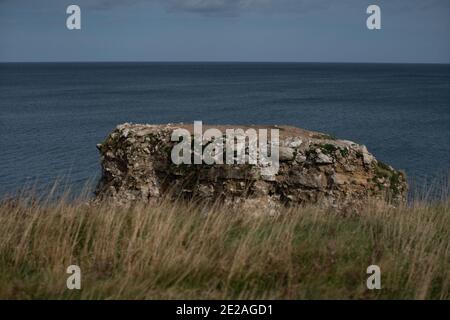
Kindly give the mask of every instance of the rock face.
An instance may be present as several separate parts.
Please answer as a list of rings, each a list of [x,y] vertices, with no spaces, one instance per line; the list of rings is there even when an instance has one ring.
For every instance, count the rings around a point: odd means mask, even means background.
[[[140,125],[124,124],[117,127],[98,148],[101,154],[102,168],[102,176],[96,191],[97,199],[125,203],[136,201],[152,201],[168,194],[173,197],[188,198],[192,197],[214,201],[221,201],[229,205],[239,205],[251,208],[275,208],[280,206],[313,204],[340,210],[359,210],[364,208],[364,203],[370,198],[388,200],[394,204],[405,201],[407,192],[406,178],[404,174],[378,161],[370,154],[365,146],[319,133],[288,126],[238,126],[244,130],[251,129],[279,129],[279,171],[272,176],[262,175],[257,165],[245,164],[186,164],[174,165],[171,159],[171,151],[176,142],[171,141],[171,135],[174,130],[180,128],[193,132],[192,125]],[[231,126],[213,126],[223,132]],[[210,126],[203,126],[203,131],[207,130]]]

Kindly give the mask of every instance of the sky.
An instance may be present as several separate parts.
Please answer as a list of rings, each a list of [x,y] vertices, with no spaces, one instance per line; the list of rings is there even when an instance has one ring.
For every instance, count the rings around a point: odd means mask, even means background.
[[[255,61],[287,62],[363,62],[450,63],[450,0],[215,0],[41,0],[37,1],[17,0],[0,0],[0,62],[121,61]],[[66,26],[66,9],[71,3],[81,7],[81,30],[68,30]],[[381,7],[381,30],[369,30],[366,26],[367,15],[366,10],[371,3]]]

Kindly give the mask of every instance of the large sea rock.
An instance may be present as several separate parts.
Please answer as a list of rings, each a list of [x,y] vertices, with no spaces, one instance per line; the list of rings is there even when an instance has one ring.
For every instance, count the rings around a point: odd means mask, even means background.
[[[279,129],[279,153],[280,161],[278,173],[272,175],[262,174],[259,165],[239,164],[230,165],[226,164],[185,164],[175,165],[171,159],[171,151],[176,142],[171,141],[172,132],[179,128],[186,129],[193,133],[193,126],[181,124],[159,125],[125,124],[118,126],[98,148],[101,154],[102,176],[96,191],[97,200],[129,204],[137,201],[152,202],[166,196],[179,199],[194,198],[209,201],[221,201],[225,205],[239,206],[257,209],[274,208],[293,205],[314,205],[344,211],[361,211],[369,199],[388,202],[395,205],[405,201],[408,189],[405,174],[375,159],[365,146],[346,140],[340,140],[325,134],[288,126],[213,126],[225,133],[225,129],[236,127],[244,129]],[[211,126],[203,126],[203,130],[207,130]]]

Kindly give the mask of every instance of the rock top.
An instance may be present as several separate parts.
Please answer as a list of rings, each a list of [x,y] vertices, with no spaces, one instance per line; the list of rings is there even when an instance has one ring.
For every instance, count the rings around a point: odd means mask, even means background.
[[[271,176],[262,176],[257,165],[243,164],[185,164],[175,165],[171,160],[171,151],[176,142],[171,141],[172,131],[181,128],[193,133],[193,126],[184,124],[152,125],[131,124],[125,123],[117,127],[98,148],[101,154],[102,176],[96,191],[97,200],[104,200],[122,203],[130,203],[136,201],[146,201],[151,202],[166,195],[179,198],[197,198],[258,209],[265,208],[276,208],[281,206],[314,204],[328,208],[356,211],[363,209],[366,201],[373,198],[396,204],[405,201],[408,189],[405,174],[375,159],[365,146],[346,140],[340,140],[325,134],[288,126],[203,126],[203,131],[213,127],[225,132],[228,128],[256,129],[279,129],[279,172]]]

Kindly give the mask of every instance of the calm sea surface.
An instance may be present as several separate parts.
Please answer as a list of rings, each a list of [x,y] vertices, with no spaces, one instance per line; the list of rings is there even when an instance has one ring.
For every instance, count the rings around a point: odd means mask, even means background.
[[[287,124],[327,133],[364,144],[379,159],[407,172],[408,176],[419,186],[426,179],[433,179],[448,173],[450,166],[450,65],[348,64],[194,63],[107,63],[43,64],[0,64],[0,196],[17,191],[26,185],[35,184],[39,189],[63,176],[77,191],[89,180],[96,182],[100,174],[99,157],[96,147],[117,124],[125,122],[146,123],[189,122],[200,120],[210,124]]]

